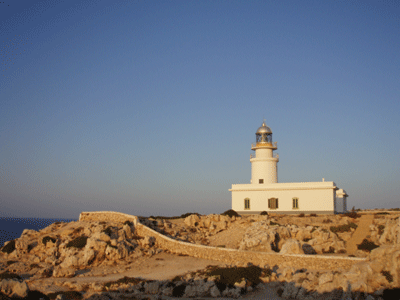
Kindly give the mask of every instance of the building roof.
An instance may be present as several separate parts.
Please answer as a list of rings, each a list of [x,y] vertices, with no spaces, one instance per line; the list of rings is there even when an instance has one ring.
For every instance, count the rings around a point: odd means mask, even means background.
[[[257,132],[255,133],[258,134],[266,133],[268,134],[272,134],[272,132],[270,128],[271,127],[268,127],[265,123],[265,121],[263,121],[262,126],[258,128]]]

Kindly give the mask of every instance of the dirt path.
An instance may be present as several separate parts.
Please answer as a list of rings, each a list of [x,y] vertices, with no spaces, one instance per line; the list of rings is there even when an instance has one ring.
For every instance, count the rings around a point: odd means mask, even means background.
[[[370,230],[369,226],[373,223],[374,215],[365,215],[361,216],[360,221],[356,230],[349,241],[347,243],[347,254],[353,254],[358,250],[357,245],[361,243],[366,237],[370,232]]]
[[[170,280],[176,276],[189,272],[204,269],[210,265],[225,265],[218,261],[209,260],[185,256],[179,256],[163,252],[155,255],[150,258],[146,257],[140,258],[136,262],[122,266],[117,266],[103,267],[98,267],[81,274],[72,278],[44,278],[36,280],[28,281],[28,285],[31,290],[38,290],[46,293],[66,290],[66,287],[61,287],[65,282],[69,282],[74,285],[76,284],[81,285],[96,283],[102,284],[111,281],[115,281],[124,277],[137,277],[149,280]],[[265,299],[284,300],[278,296],[275,289],[266,285],[262,290],[256,290],[240,297],[244,299]],[[234,299],[225,297],[215,298],[209,298],[203,297],[201,299],[223,300]],[[163,296],[161,298],[167,300],[178,299],[178,298]],[[180,300],[189,299],[194,298],[179,298]]]

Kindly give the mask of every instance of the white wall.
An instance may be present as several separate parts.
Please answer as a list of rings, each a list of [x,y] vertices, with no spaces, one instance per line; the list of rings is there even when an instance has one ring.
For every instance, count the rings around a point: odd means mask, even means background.
[[[304,189],[306,188],[294,189],[296,188],[288,189],[260,190],[232,190],[232,209],[239,212],[242,211],[250,211],[258,212],[262,211],[281,212],[291,212],[295,213],[306,212],[334,212],[334,190],[331,186],[326,188]],[[268,209],[268,198],[279,198],[279,209]],[[250,198],[250,210],[244,210],[244,198]],[[292,200],[294,197],[298,198],[298,209],[292,209]],[[247,185],[248,187],[255,186],[253,185]],[[239,185],[243,187],[244,185]]]

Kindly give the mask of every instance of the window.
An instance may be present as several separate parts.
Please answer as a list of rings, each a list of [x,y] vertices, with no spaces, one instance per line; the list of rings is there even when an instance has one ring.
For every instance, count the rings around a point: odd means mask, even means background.
[[[272,198],[268,199],[268,208],[273,209],[277,209],[278,207],[278,199],[276,198]]]
[[[264,182],[263,179],[259,179],[259,183],[262,184]]]
[[[298,209],[298,198],[294,198],[292,199],[293,201],[293,209]]]
[[[244,209],[250,209],[250,199],[248,198],[247,197],[244,201]]]

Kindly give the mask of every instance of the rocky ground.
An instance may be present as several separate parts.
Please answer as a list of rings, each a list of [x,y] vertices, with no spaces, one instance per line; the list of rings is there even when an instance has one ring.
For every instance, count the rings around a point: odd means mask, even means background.
[[[358,214],[323,216],[288,216],[282,215],[230,217],[223,215],[198,216],[194,214],[181,219],[140,218],[141,223],[175,239],[192,243],[235,249],[293,254],[315,254],[364,257],[368,260],[354,265],[350,271],[340,270],[331,271],[298,269],[294,266],[282,266],[224,265],[217,261],[175,255],[157,247],[152,236],[136,236],[133,223],[94,222],[82,221],[66,223],[55,223],[39,231],[25,230],[19,239],[6,243],[0,252],[0,298],[21,297],[28,299],[140,299],[155,298],[171,299],[177,297],[223,298],[306,299],[389,299],[389,293],[400,293],[396,288],[400,288],[400,218],[397,212],[373,212],[373,221],[366,232],[357,229],[361,219]],[[348,252],[348,246],[359,230],[360,234],[368,233],[357,251]]]

